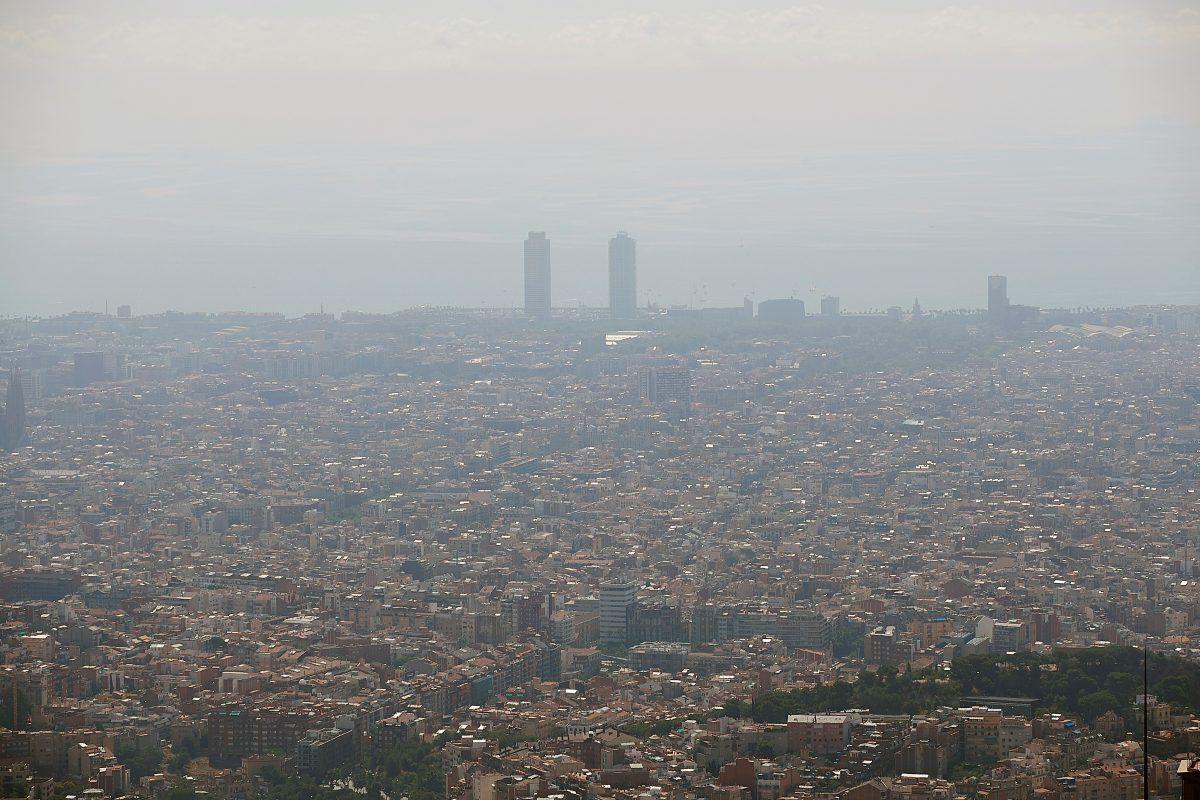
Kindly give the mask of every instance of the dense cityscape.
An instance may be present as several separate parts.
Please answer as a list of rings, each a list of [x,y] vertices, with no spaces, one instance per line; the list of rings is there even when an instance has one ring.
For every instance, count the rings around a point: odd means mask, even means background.
[[[636,241],[622,232],[609,244],[609,309],[554,307],[548,235],[534,231],[525,242],[524,309],[418,309],[390,314],[155,313],[97,312],[0,320],[0,376],[7,384],[0,436],[0,796],[27,797],[687,800],[1119,800],[1191,793],[1200,771],[1200,307],[1046,309],[1011,303],[1005,276],[980,277],[980,311],[926,312],[918,301],[878,313],[845,313],[839,298],[780,298],[726,308],[638,305]]]

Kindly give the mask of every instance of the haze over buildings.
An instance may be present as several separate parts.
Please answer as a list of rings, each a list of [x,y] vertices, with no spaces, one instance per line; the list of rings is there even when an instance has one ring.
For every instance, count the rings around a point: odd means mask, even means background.
[[[1194,2],[1123,0],[955,4],[926,0],[899,4],[859,0],[822,6],[767,2],[541,3],[458,0],[443,6],[358,0],[336,4],[180,0],[167,4],[11,0],[0,11],[0,90],[9,122],[0,133],[0,257],[0,314],[59,313],[124,301],[143,313],[240,307],[297,314],[319,309],[389,311],[418,305],[523,306],[507,266],[521,259],[520,234],[532,227],[552,232],[557,302],[607,307],[609,290],[602,266],[613,231],[635,231],[641,250],[638,303],[734,305],[743,298],[798,297],[814,308],[824,294],[846,296],[846,310],[880,309],[917,295],[927,308],[974,307],[978,274],[1007,273],[1049,306],[1195,302],[1200,132],[1191,77],[1199,71]]]

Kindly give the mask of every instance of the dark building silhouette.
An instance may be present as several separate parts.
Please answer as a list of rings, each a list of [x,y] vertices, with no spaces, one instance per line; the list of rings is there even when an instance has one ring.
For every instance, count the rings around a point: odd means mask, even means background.
[[[100,352],[80,352],[74,354],[74,361],[73,378],[76,386],[85,386],[105,380],[105,371],[104,354]]]
[[[758,318],[764,322],[789,325],[803,322],[806,314],[804,301],[799,299],[787,298],[765,300],[758,305]]]
[[[988,316],[993,322],[1002,323],[1006,321],[1009,313],[1009,302],[1007,290],[1007,277],[1002,275],[990,275],[988,279]]]
[[[15,369],[10,372],[3,415],[0,419],[0,452],[12,452],[20,446],[24,439],[26,414],[24,394],[20,373]]]
[[[634,318],[637,312],[636,275],[636,241],[623,231],[609,241],[609,273],[610,311],[613,319],[626,320]]]

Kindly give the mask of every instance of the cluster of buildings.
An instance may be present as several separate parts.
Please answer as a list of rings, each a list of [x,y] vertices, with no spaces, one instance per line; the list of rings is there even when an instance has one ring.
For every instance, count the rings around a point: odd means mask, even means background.
[[[635,334],[583,313],[570,330],[533,329],[517,314],[424,311],[393,315],[119,314],[0,321],[0,379],[20,387],[24,435],[0,460],[0,784],[49,795],[65,786],[110,796],[157,797],[182,784],[216,797],[252,797],[268,767],[324,780],[406,740],[433,743],[445,767],[447,797],[478,800],[554,797],[873,800],[980,797],[996,800],[1126,800],[1141,796],[1143,755],[1135,718],[1151,714],[1151,787],[1163,797],[1180,792],[1179,762],[1200,752],[1200,723],[1182,706],[1154,699],[1094,721],[1052,713],[1048,698],[965,698],[898,717],[838,706],[759,723],[731,711],[769,694],[951,665],[960,656],[1127,643],[1200,659],[1200,502],[1200,340],[1186,329],[1196,310],[1158,307],[1000,329],[978,318],[843,319],[820,330],[748,325],[705,339],[709,318],[661,316]],[[901,347],[921,366],[860,370],[862,351]],[[633,243],[617,237],[611,254],[633,283]],[[531,236],[526,263],[539,270],[545,241]]]

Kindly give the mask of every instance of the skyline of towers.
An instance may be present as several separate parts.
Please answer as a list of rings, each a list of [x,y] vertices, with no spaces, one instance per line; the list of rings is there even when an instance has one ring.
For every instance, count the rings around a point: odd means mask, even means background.
[[[638,316],[636,240],[623,230],[609,240],[609,309],[612,320],[631,320]],[[546,319],[552,317],[552,274],[549,249],[550,245],[546,232],[530,230],[524,242],[524,311],[532,318]],[[1008,321],[1011,312],[1025,307],[1011,305],[1007,292],[1007,277],[1003,275],[989,275],[986,313],[989,320],[1000,323]],[[792,298],[788,300],[765,300],[759,316],[775,321],[803,319],[806,315],[803,301]],[[820,301],[820,314],[826,317],[841,316],[840,297],[826,294]],[[914,301],[912,315],[919,318],[924,313],[918,301]],[[889,309],[889,313],[903,311],[898,306]],[[752,302],[747,298],[746,303],[752,308]]]
[[[609,304],[611,316],[615,319],[631,319],[636,316],[637,305],[636,284],[636,241],[623,231],[619,231],[609,242]]]
[[[524,242],[524,311],[531,317],[545,319],[551,317],[552,301],[552,274],[550,258],[550,243],[545,231],[529,231]],[[612,319],[633,319],[637,312],[636,273],[636,241],[624,231],[619,231],[609,242],[609,306]]]
[[[524,305],[526,313],[537,318],[549,318],[551,313],[551,274],[549,242],[544,231],[530,231],[524,243]]]

